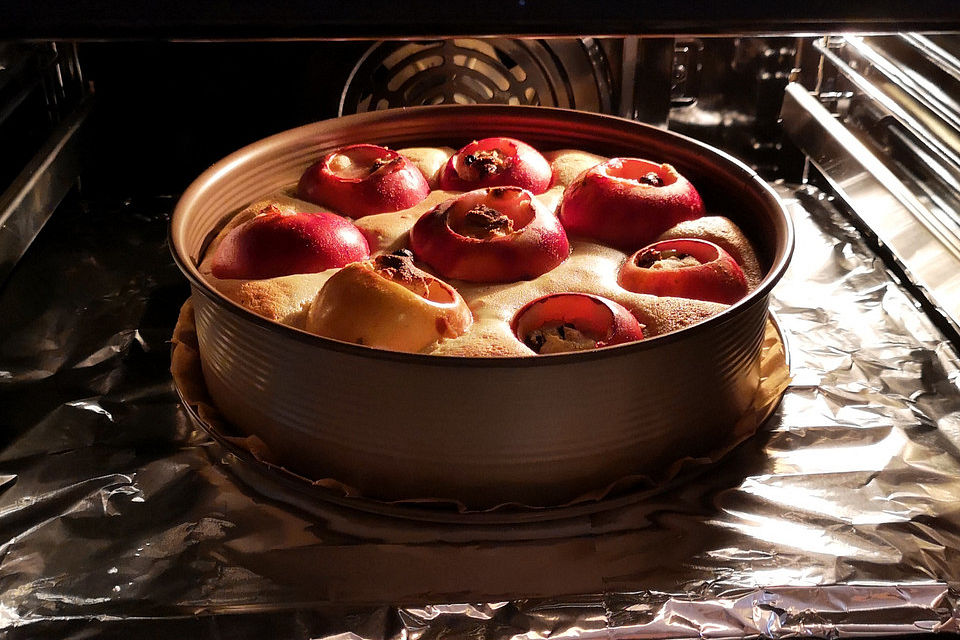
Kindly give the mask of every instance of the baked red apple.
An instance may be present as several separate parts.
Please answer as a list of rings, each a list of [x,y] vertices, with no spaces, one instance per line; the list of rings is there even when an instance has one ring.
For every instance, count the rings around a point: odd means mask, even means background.
[[[636,318],[623,306],[613,301],[594,295],[579,293],[563,293],[544,296],[525,305],[515,316],[512,327],[517,338],[537,354],[559,353],[584,350],[635,341],[643,339],[642,329]]]
[[[447,161],[439,175],[439,187],[444,190],[467,191],[486,187],[517,186],[539,195],[549,188],[552,177],[551,165],[536,149],[519,140],[503,137],[493,137],[474,141],[462,148]]]
[[[356,144],[338,149],[307,169],[298,182],[297,193],[300,198],[332,209],[345,215],[356,218],[379,213],[399,211],[413,206],[425,199],[430,191],[426,180],[418,168],[409,160],[395,151],[371,144]]]
[[[306,329],[321,336],[383,349],[411,352],[419,351],[443,338],[453,338],[462,334],[473,322],[472,315],[461,295],[448,284],[416,267],[409,251],[403,250],[397,253],[378,256],[374,259],[350,264],[333,275],[323,286],[308,313]]]
[[[579,175],[565,190],[559,209],[559,217],[568,233],[588,237],[627,251],[633,251],[652,242],[661,234],[680,222],[699,218],[704,215],[704,208],[700,197],[693,185],[669,164],[660,164],[637,158],[614,158],[595,166]]]
[[[216,248],[211,264],[211,274],[218,279],[262,279],[301,273],[315,273],[367,258],[369,254],[368,243],[360,231],[346,218],[328,212],[306,213],[287,213],[275,206],[270,206],[230,231]]]
[[[410,245],[416,257],[444,277],[475,282],[509,282],[534,278],[554,268],[569,256],[569,245],[565,232],[556,217],[528,191],[517,187],[496,187],[472,191],[446,201],[421,216],[410,232]]]
[[[619,284],[630,291],[660,296],[669,296],[732,304],[744,297],[748,291],[747,281],[741,268],[729,254],[716,244],[701,239],[674,239],[657,242],[634,253],[622,266],[618,276]]]

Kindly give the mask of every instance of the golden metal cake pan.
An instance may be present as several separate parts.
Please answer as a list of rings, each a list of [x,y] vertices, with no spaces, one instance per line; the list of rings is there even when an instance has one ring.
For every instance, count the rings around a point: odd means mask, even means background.
[[[758,361],[770,291],[786,270],[793,247],[793,230],[787,212],[775,192],[746,165],[707,145],[663,130],[615,117],[546,108],[475,105],[442,106],[372,112],[315,123],[263,139],[225,158],[205,171],[179,199],[170,228],[175,259],[191,283],[203,372],[212,398],[222,413],[243,431],[260,436],[283,462],[307,477],[333,477],[379,499],[454,498],[475,509],[510,502],[540,506],[561,503],[633,473],[655,476],[676,459],[716,449],[749,406],[758,383]],[[635,343],[585,352],[525,358],[465,358],[388,352],[322,338],[266,320],[240,307],[211,288],[196,269],[205,241],[226,217],[255,199],[295,183],[304,169],[325,153],[344,145],[366,142],[397,148],[418,145],[458,147],[472,139],[498,135],[517,137],[541,149],[576,148],[608,156],[642,157],[673,164],[697,186],[710,213],[730,216],[751,239],[767,272],[759,287],[729,309],[691,328]]]

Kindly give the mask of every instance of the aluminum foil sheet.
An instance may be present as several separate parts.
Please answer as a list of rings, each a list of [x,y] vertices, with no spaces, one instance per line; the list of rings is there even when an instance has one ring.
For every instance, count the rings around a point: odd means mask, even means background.
[[[960,398],[957,354],[827,200],[811,189],[781,186],[797,224],[797,249],[792,268],[775,292],[773,307],[789,342],[794,378],[779,409],[760,432],[715,466],[653,494],[580,513],[507,519],[363,511],[321,500],[245,465],[196,430],[179,405],[168,370],[170,333],[189,290],[169,257],[165,232],[172,199],[93,206],[64,205],[0,291],[0,632],[4,638],[331,638],[550,637],[653,638],[894,635],[957,631],[960,572]]]

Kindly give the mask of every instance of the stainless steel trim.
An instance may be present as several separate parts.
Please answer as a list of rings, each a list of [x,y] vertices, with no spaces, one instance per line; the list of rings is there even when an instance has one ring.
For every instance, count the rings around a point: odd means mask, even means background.
[[[847,41],[848,46],[870,64],[887,80],[895,84],[897,88],[947,122],[955,130],[960,123],[960,107],[943,89],[912,69],[903,65],[883,51],[882,40],[875,44],[859,37],[850,37]]]
[[[904,91],[908,78],[895,67],[877,55],[857,37],[847,37],[843,51],[848,55],[852,53],[859,67],[869,65],[883,76],[879,82],[873,82],[846,60],[833,48],[820,43],[815,46],[828,62],[832,65],[861,92],[893,118],[906,130],[926,147],[931,155],[949,172],[955,182],[960,179],[960,136],[955,128],[939,126],[935,132],[928,122],[935,117],[942,117],[942,112],[949,112],[948,108],[942,106],[935,109],[932,101],[926,98],[920,109],[904,107]],[[915,87],[906,95],[915,98],[921,91]],[[922,110],[930,111],[929,117]]]
[[[941,47],[924,35],[917,33],[905,33],[898,36],[913,46],[918,50],[922,52],[925,57],[943,71],[958,81],[960,81],[960,60],[949,52]]]
[[[0,195],[0,283],[4,280],[32,242],[78,177],[80,166],[79,133],[91,107],[92,100],[88,97],[54,129],[43,146],[23,169],[7,190]]]
[[[955,321],[960,317],[960,254],[956,236],[944,232],[938,221],[885,165],[850,131],[799,84],[791,84],[787,87],[782,112],[785,132],[798,146],[827,180],[837,195],[844,200],[849,210],[874,232],[878,238],[903,265],[906,272],[926,292],[930,299]]]

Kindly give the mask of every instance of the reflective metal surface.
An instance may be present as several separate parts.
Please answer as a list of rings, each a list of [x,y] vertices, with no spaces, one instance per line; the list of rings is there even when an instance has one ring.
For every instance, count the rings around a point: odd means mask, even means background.
[[[598,637],[829,637],[958,631],[960,584],[960,362],[956,352],[895,282],[853,228],[815,190],[782,188],[797,225],[797,256],[771,300],[789,340],[795,377],[781,407],[764,430],[703,475],[640,504],[557,524],[551,532],[505,527],[497,540],[470,526],[411,523],[316,503],[291,504],[282,485],[248,484],[221,449],[192,431],[179,407],[167,369],[170,331],[188,292],[164,245],[170,201],[67,210],[53,219],[0,294],[0,419],[4,427],[0,467],[0,622],[4,638],[283,638]]]
[[[78,181],[80,162],[80,131],[90,111],[90,102],[77,57],[76,46],[49,44],[0,43],[0,195],[0,284],[24,253],[67,192]]]
[[[796,85],[789,87],[783,109],[784,130],[809,158],[811,179],[829,188],[891,256],[903,278],[912,283],[919,299],[942,317],[942,325],[956,335],[960,320],[960,135],[960,39],[956,34],[925,35],[908,33],[891,36],[830,36],[813,41],[814,54],[821,56],[817,79],[804,78],[810,96]]]
[[[960,236],[957,231],[960,220],[942,219],[915,196],[879,158],[800,85],[793,84],[788,86],[783,108],[784,127],[786,132],[806,154],[846,205],[904,266],[908,275],[955,324],[960,317]]]

